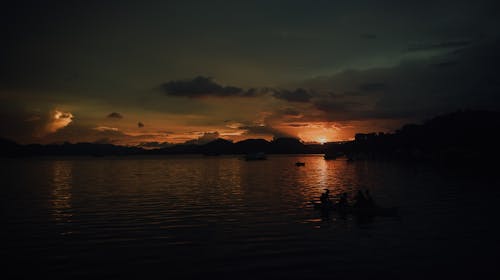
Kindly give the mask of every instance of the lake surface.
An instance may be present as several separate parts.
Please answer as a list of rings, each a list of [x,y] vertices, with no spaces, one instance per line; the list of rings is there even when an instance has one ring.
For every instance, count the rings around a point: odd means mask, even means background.
[[[151,277],[155,275],[172,279],[210,277],[241,279],[313,279],[329,277],[357,278],[361,277],[412,278],[439,276],[483,275],[496,272],[499,248],[498,204],[500,199],[498,174],[453,170],[438,166],[367,161],[324,160],[320,155],[271,156],[265,161],[244,161],[237,157],[168,156],[134,157],[2,159],[2,257],[9,260],[5,263],[9,277],[47,276],[54,278],[96,278]],[[326,187],[334,196],[343,192],[353,193],[359,189],[369,189],[378,205],[399,206],[399,216],[365,218],[336,216],[324,217],[310,205],[310,200],[317,198]],[[305,167],[294,166],[297,161],[305,162]]]

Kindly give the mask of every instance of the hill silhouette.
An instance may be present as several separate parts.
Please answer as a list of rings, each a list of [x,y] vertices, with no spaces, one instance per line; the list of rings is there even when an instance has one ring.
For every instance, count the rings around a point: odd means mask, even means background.
[[[500,112],[482,111],[458,111],[453,113],[439,116],[426,121],[422,124],[408,124],[393,133],[378,133],[356,134],[354,141],[341,144],[332,144],[328,146],[327,153],[343,153],[351,159],[392,159],[415,160],[433,160],[448,161],[482,159],[500,156],[500,151],[496,134],[500,127]]]
[[[305,144],[298,139],[292,138],[277,138],[271,141],[260,139],[248,139],[234,143],[228,140],[220,138],[203,145],[189,144],[180,144],[162,148],[149,150],[138,147],[128,147],[109,144],[87,143],[70,143],[43,145],[38,144],[20,145],[7,139],[0,139],[0,156],[9,157],[44,156],[105,156],[187,154],[202,154],[210,156],[233,154],[241,154],[261,152],[272,154],[293,154],[324,153],[330,155],[345,155],[351,160],[368,159],[432,160],[449,161],[483,159],[500,156],[500,149],[498,145],[499,137],[495,134],[500,128],[500,112],[482,111],[458,111],[453,113],[439,116],[419,124],[406,124],[393,133],[357,133],[353,141],[328,143],[324,145],[316,144]]]
[[[144,151],[149,154],[202,154],[210,156],[233,154],[243,154],[260,152],[276,154],[295,153],[309,153],[313,150],[308,148],[299,139],[291,138],[277,138],[272,141],[268,141],[263,139],[248,139],[235,143],[234,142],[224,139],[219,138],[215,140],[203,145],[182,144],[155,150]],[[319,153],[323,153],[322,149]]]
[[[109,144],[85,143],[78,143],[74,144],[70,143],[44,145],[36,144],[24,145],[20,145],[8,140],[0,140],[0,155],[3,156],[17,157],[28,156],[94,156],[125,155],[139,154],[145,151],[141,148],[120,146]]]

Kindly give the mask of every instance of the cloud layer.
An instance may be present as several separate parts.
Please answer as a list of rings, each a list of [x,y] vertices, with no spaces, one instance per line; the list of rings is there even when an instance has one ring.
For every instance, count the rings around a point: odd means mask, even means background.
[[[117,112],[113,112],[109,114],[108,113],[107,118],[114,119],[122,119],[123,117],[123,115]]]
[[[0,9],[0,21],[5,27],[0,50],[0,136],[24,142],[77,141],[107,140],[131,143],[144,142],[182,142],[200,137],[202,132],[217,130],[222,138],[268,137],[291,134],[314,139],[328,134],[336,139],[349,139],[356,131],[389,130],[408,120],[415,121],[459,109],[500,109],[498,66],[500,62],[498,51],[499,2],[491,0],[479,1],[454,1],[448,0],[408,2],[394,1],[382,4],[377,2],[319,1],[312,5],[306,1],[288,1],[286,7],[279,1],[254,0],[250,5],[241,1],[199,2],[195,8],[187,1],[156,1],[143,5],[121,1],[107,1],[98,8],[83,1],[77,3],[60,1],[47,3],[11,1]],[[166,17],[164,10],[177,12]],[[160,131],[172,131],[167,136]],[[61,112],[56,118],[54,110]]]
[[[276,98],[284,100],[291,102],[309,102],[313,96],[313,94],[302,88],[298,88],[295,90],[273,90],[273,96]]]
[[[392,67],[345,71],[335,75],[307,80],[302,82],[304,86],[317,89],[321,94],[314,95],[311,99],[314,108],[323,112],[322,119],[333,121],[373,119],[398,119],[411,118],[418,119],[456,110],[473,108],[495,110],[500,109],[500,84],[495,67],[500,63],[500,56],[496,50],[500,47],[500,40],[493,40],[470,45],[457,50],[423,59],[405,61]]]
[[[241,88],[232,86],[223,86],[215,82],[212,78],[202,76],[198,76],[188,80],[179,80],[167,82],[161,85],[161,87],[165,94],[171,96],[182,97],[197,98],[210,96],[221,97],[230,97],[234,96],[245,97],[252,97],[257,95],[256,89],[251,89],[246,91]]]

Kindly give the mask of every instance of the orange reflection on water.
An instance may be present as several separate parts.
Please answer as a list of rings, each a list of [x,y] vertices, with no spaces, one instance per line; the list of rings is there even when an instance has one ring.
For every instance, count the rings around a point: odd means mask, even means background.
[[[72,207],[71,203],[72,195],[72,178],[73,180],[72,171],[72,163],[68,161],[54,161],[53,164],[53,177],[52,184],[53,186],[51,202],[52,210],[51,214],[55,221],[62,223],[67,223],[71,222],[72,215]]]
[[[325,189],[329,189],[331,197],[335,199],[342,193],[345,192],[351,193],[355,187],[356,177],[358,175],[353,172],[353,166],[347,163],[345,159],[330,160],[326,160],[321,156],[309,156],[302,159],[305,163],[305,169],[297,169],[297,172],[300,173],[299,179],[301,184],[304,188],[303,192],[304,198],[309,200],[313,198],[318,199],[321,193],[323,193]]]
[[[325,189],[329,189],[331,194],[335,193],[336,186],[334,183],[333,176],[336,172],[335,167],[323,159],[323,157],[318,155],[319,156],[300,156],[294,159],[298,162],[303,162],[305,163],[303,167],[297,167],[292,162],[293,166],[289,168],[291,172],[288,175],[286,171],[282,173],[282,178],[283,184],[291,186],[296,185],[300,186],[300,192],[302,196],[302,199],[308,203],[311,200],[315,200],[319,199],[320,194],[324,192]],[[285,162],[291,159],[283,158],[284,162],[279,165],[292,164]]]
[[[314,167],[317,171],[317,176],[318,180],[317,189],[318,192],[322,192],[324,188],[325,189],[329,189],[332,187],[329,179],[328,172],[328,166],[325,160],[316,160],[314,161],[310,162],[314,164]]]

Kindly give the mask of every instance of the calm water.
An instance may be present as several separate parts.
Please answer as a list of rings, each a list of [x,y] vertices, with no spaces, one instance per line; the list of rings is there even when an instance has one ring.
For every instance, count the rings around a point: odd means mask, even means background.
[[[265,161],[248,162],[235,157],[203,157],[199,156],[163,157],[21,159],[2,159],[2,176],[3,256],[8,258],[6,265],[9,276],[23,278],[29,275],[58,277],[105,278],[140,277],[158,274],[164,278],[195,278],[213,276],[221,278],[309,279],[330,277],[383,276],[390,278],[416,278],[421,276],[481,274],[494,272],[499,254],[497,209],[500,196],[498,175],[449,170],[435,166],[372,162],[325,161],[321,156],[291,156],[271,156]],[[383,206],[400,206],[399,217],[376,217],[370,221],[349,216],[345,219],[335,216],[323,218],[308,202],[321,194],[324,188],[329,188],[333,194],[365,188],[370,189],[375,200]],[[306,162],[304,167],[295,167],[297,161]]]

